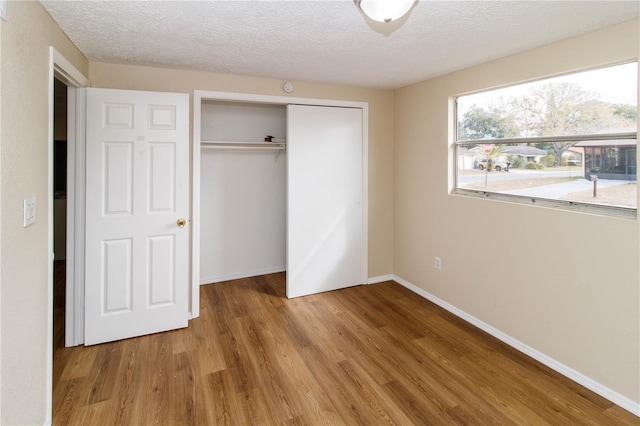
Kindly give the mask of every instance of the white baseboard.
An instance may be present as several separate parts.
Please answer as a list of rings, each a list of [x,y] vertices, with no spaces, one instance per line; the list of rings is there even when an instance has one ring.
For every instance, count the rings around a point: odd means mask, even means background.
[[[640,403],[634,401],[618,393],[585,375],[559,362],[554,359],[493,327],[420,288],[397,276],[392,276],[393,280],[410,290],[441,307],[525,354],[572,380],[637,416],[640,416]]]
[[[211,284],[226,281],[237,279],[252,277],[256,276],[282,272],[286,271],[286,267],[282,266],[278,267],[275,267],[245,272],[223,276],[211,277],[200,277],[200,285]]]
[[[368,284],[374,284],[389,281],[395,280],[395,276],[391,274],[387,275],[372,277],[368,278],[367,283]]]

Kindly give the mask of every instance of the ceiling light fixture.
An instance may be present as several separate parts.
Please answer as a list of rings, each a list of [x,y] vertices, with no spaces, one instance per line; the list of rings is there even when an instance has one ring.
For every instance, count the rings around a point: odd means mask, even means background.
[[[366,16],[375,21],[387,23],[394,21],[404,16],[414,5],[419,0],[358,0],[357,3],[359,7]]]

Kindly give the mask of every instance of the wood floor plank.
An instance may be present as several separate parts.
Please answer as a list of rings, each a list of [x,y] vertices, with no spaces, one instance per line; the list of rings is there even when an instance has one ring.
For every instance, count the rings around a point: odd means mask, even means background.
[[[226,364],[223,351],[218,339],[220,338],[212,332],[213,328],[212,319],[207,316],[198,321],[193,321],[189,326],[194,328],[190,331],[196,336],[196,349],[201,374],[210,373],[226,369]]]
[[[196,388],[195,369],[188,352],[180,352],[173,356],[173,364],[174,368],[171,380],[170,393],[170,401],[179,401],[178,405],[174,402],[172,406],[173,419],[171,423],[177,425],[193,425],[197,424],[196,417],[196,394],[198,390]]]
[[[96,357],[96,361],[92,364],[92,368],[89,376],[89,380],[92,384],[89,403],[92,404],[111,399],[114,395],[114,389],[120,377],[119,367],[123,349],[125,342],[119,343],[108,343],[100,346]]]
[[[277,379],[284,390],[286,394],[294,394],[296,398],[291,398],[290,403],[296,417],[303,417],[309,420],[312,424],[323,425],[332,425],[340,423],[334,405],[305,362],[302,352],[288,350],[293,342],[288,342],[283,338],[276,337],[273,329],[261,329],[259,338],[267,349],[275,369],[279,373],[272,375],[272,380]],[[297,341],[295,336],[292,341]]]
[[[271,413],[279,424],[289,422],[298,415],[299,410],[295,407],[290,394],[285,388],[283,376],[279,368],[277,348],[273,348],[273,342],[269,341],[265,342],[261,336],[251,318],[246,317],[237,319],[233,325],[239,340],[239,344],[246,358],[246,370],[253,378],[251,388],[239,393],[245,396],[256,393],[255,389],[263,389],[266,394],[270,395],[270,404],[277,408]]]
[[[119,378],[112,399],[115,403],[112,409],[113,420],[113,424],[131,424],[132,420],[132,413],[135,407],[136,397],[139,388],[143,381],[140,375],[140,369],[138,368],[139,352],[139,348],[149,339],[128,339],[122,343],[122,356],[118,372]]]
[[[442,404],[434,404],[434,400],[424,399],[418,398],[416,393],[398,381],[391,381],[384,385],[389,396],[398,408],[410,420],[404,423],[422,424],[442,424],[451,423],[452,418],[449,415],[448,409],[442,409]]]
[[[67,425],[88,425],[111,424],[115,424],[112,419],[113,419],[112,412],[113,414],[111,401],[106,400],[100,402],[84,406],[81,407],[73,412],[73,416],[69,419],[68,423],[60,423]]]
[[[155,335],[142,337],[149,340],[147,354],[147,364],[144,368],[143,372],[145,387],[145,391],[140,395],[145,412],[146,418],[146,424],[164,424],[168,419],[172,418],[172,404],[170,396],[172,383],[171,379],[173,374],[173,357],[171,345],[171,340],[168,333],[160,333]],[[181,401],[176,403],[180,405]]]
[[[529,424],[640,425],[639,418],[391,281],[287,300],[285,296],[285,272],[201,286],[200,317],[189,322],[189,328],[90,347],[64,348],[63,308],[55,308],[53,419],[55,425],[296,425],[471,424],[492,425]]]
[[[99,346],[86,347],[86,350],[68,351],[69,355],[65,363],[65,368],[61,371],[60,380],[69,380],[74,378],[85,377],[89,374],[94,363],[97,354],[99,350]]]
[[[379,355],[378,351],[372,350],[375,346],[371,346],[366,336],[361,337],[362,328],[362,324],[357,324],[353,322],[353,318],[349,317],[347,312],[343,311],[338,311],[332,316],[327,316],[325,322],[329,328],[330,332],[335,343],[344,353],[344,359],[356,358],[360,359],[362,364],[366,366],[368,373],[372,376],[378,378],[378,383],[385,383],[393,380],[394,376],[389,372],[385,362]],[[324,316],[331,311],[335,294],[328,294],[329,299],[313,306],[321,309],[317,315]]]
[[[262,391],[259,387],[235,396],[241,406],[241,410],[246,414],[247,424],[254,424],[258,425],[265,424],[272,424],[288,422],[290,419],[284,421],[276,421],[277,416],[273,416],[274,412],[270,408]]]
[[[53,410],[56,415],[55,416],[54,425],[61,425],[74,424],[70,422],[71,417],[77,412],[82,405],[78,401],[78,393],[82,391],[84,380],[79,378],[57,382],[56,391],[53,396]]]
[[[311,346],[303,349],[305,361],[309,369],[317,377],[324,377],[320,384],[331,400],[340,416],[339,421],[347,425],[363,425],[374,424],[377,417],[373,416],[371,412],[358,395],[357,389],[345,381],[346,374],[339,364],[327,358],[325,351],[314,346]]]
[[[375,424],[409,424],[411,423],[405,412],[393,402],[393,398],[371,377],[368,374],[356,360],[347,360],[339,363],[340,367],[344,370],[345,374],[344,378],[349,380],[355,387],[361,400],[365,402],[370,408],[373,413],[377,414],[378,418],[376,419]]]
[[[471,396],[463,386],[456,386],[457,383],[446,380],[450,374],[445,364],[435,361],[427,356],[422,350],[417,350],[415,345],[403,345],[401,339],[395,331],[389,330],[386,326],[377,330],[378,338],[385,341],[392,347],[396,348],[396,378],[391,382],[398,382],[412,389],[414,394],[423,399],[430,401],[444,411],[457,406],[463,402],[469,403]]]

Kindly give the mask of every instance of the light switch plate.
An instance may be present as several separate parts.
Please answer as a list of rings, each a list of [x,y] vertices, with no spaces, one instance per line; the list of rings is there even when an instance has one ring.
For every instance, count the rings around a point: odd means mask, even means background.
[[[36,197],[31,197],[24,200],[24,208],[23,227],[26,227],[36,222]]]

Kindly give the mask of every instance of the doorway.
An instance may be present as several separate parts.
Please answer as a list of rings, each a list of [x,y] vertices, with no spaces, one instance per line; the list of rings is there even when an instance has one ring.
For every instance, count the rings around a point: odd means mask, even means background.
[[[67,235],[67,115],[67,85],[57,78],[54,78],[53,121],[53,198],[51,202],[53,206],[53,244],[54,254],[53,277],[53,321],[54,355],[56,349],[64,346],[64,326],[66,295],[66,257]]]

